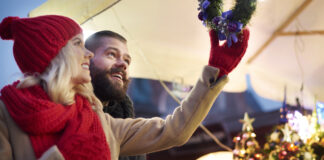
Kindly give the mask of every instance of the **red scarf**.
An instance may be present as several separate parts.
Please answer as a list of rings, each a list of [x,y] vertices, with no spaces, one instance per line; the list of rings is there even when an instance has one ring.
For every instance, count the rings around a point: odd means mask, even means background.
[[[36,158],[40,158],[42,154],[54,145],[57,145],[60,151],[67,160],[91,159],[102,160],[110,160],[110,152],[108,144],[98,116],[93,110],[88,100],[81,96],[76,95],[74,104],[66,106],[52,102],[45,91],[38,85],[22,89],[16,89],[18,82],[16,82],[12,85],[8,85],[1,90],[1,98],[5,104],[11,116],[21,129],[29,135],[36,157]]]

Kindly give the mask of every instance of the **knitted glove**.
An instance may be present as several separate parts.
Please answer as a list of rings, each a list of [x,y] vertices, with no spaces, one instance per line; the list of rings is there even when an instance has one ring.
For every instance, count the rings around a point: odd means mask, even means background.
[[[248,29],[244,29],[242,35],[241,33],[238,37],[238,42],[233,44],[230,48],[228,46],[226,41],[221,47],[219,44],[218,34],[213,29],[209,32],[211,44],[211,47],[209,61],[208,65],[211,66],[221,69],[218,77],[222,77],[222,76],[231,72],[238,64],[245,53],[248,45],[249,34],[249,30]]]

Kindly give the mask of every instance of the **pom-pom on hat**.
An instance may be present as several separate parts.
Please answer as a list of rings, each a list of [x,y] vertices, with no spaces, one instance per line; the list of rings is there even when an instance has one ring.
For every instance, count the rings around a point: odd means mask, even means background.
[[[44,72],[49,65],[51,61],[67,43],[71,38],[78,34],[82,32],[82,30],[78,24],[70,18],[62,16],[54,15],[45,15],[47,16],[42,16],[31,18],[7,17],[3,19],[0,25],[0,37],[5,40],[14,40],[13,52],[16,62],[23,73],[33,73],[37,72],[40,73]]]

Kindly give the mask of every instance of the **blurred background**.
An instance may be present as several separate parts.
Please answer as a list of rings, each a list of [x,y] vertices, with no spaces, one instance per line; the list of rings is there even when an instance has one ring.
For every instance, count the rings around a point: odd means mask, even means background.
[[[309,139],[315,133],[320,133],[324,126],[324,76],[322,72],[324,65],[323,43],[324,23],[322,16],[324,11],[324,1],[320,0],[257,0],[257,9],[248,26],[251,32],[249,45],[246,55],[234,72],[229,75],[230,81],[215,102],[213,107],[203,124],[216,137],[224,144],[235,150],[236,144],[233,140],[238,134],[243,134],[242,125],[239,121],[246,111],[254,120],[253,125],[257,142],[262,146],[270,143],[267,137],[280,123],[283,115],[290,120],[291,129],[298,125],[306,125],[307,133],[302,132],[302,126],[294,130]],[[170,94],[181,100],[188,92],[197,79],[203,67],[207,63],[209,54],[209,39],[207,30],[198,19],[197,0],[180,1],[164,0],[153,0],[149,1],[141,0],[134,1],[128,0],[108,0],[104,1],[76,0],[65,1],[61,0],[35,0],[31,1],[17,0],[3,0],[0,6],[0,19],[10,16],[26,17],[47,14],[60,14],[72,18],[81,24],[86,37],[96,31],[105,29],[117,32],[126,37],[133,60],[130,70],[132,80],[128,92],[133,101],[137,117],[165,116],[171,113],[178,104]],[[199,128],[186,145],[168,150],[148,155],[149,159],[189,160],[198,158],[208,153],[227,150],[215,143],[211,137]],[[0,87],[10,84],[22,76],[14,60],[12,52],[12,41],[6,41],[0,40]],[[234,0],[224,0],[224,11],[232,8],[235,3]],[[315,113],[316,123],[320,126],[317,132],[312,131],[311,127],[314,123],[311,118]],[[170,92],[163,88],[161,83],[166,84]],[[299,112],[303,118],[298,118]]]

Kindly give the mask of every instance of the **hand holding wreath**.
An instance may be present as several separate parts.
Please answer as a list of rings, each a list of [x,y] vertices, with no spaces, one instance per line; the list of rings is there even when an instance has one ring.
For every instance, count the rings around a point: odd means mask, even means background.
[[[222,76],[231,72],[238,64],[245,53],[248,45],[249,33],[248,29],[243,29],[246,26],[250,19],[256,8],[256,0],[236,0],[235,6],[231,10],[224,12],[222,8],[223,3],[222,0],[198,0],[199,4],[198,10],[200,11],[198,17],[203,23],[206,27],[210,29],[211,50],[210,51],[209,65],[216,67],[220,69],[220,73],[218,77],[222,77]],[[219,46],[219,40],[226,40],[223,46]],[[243,30],[243,35],[242,32],[242,28]]]
[[[228,47],[227,42],[220,46],[217,32],[214,30],[210,30],[209,34],[210,36],[211,47],[209,61],[208,65],[221,69],[218,77],[222,77],[222,76],[231,72],[238,64],[245,53],[248,45],[249,35],[249,31],[248,29],[244,29],[242,35],[241,33],[238,37],[238,42],[233,44],[231,47]]]

